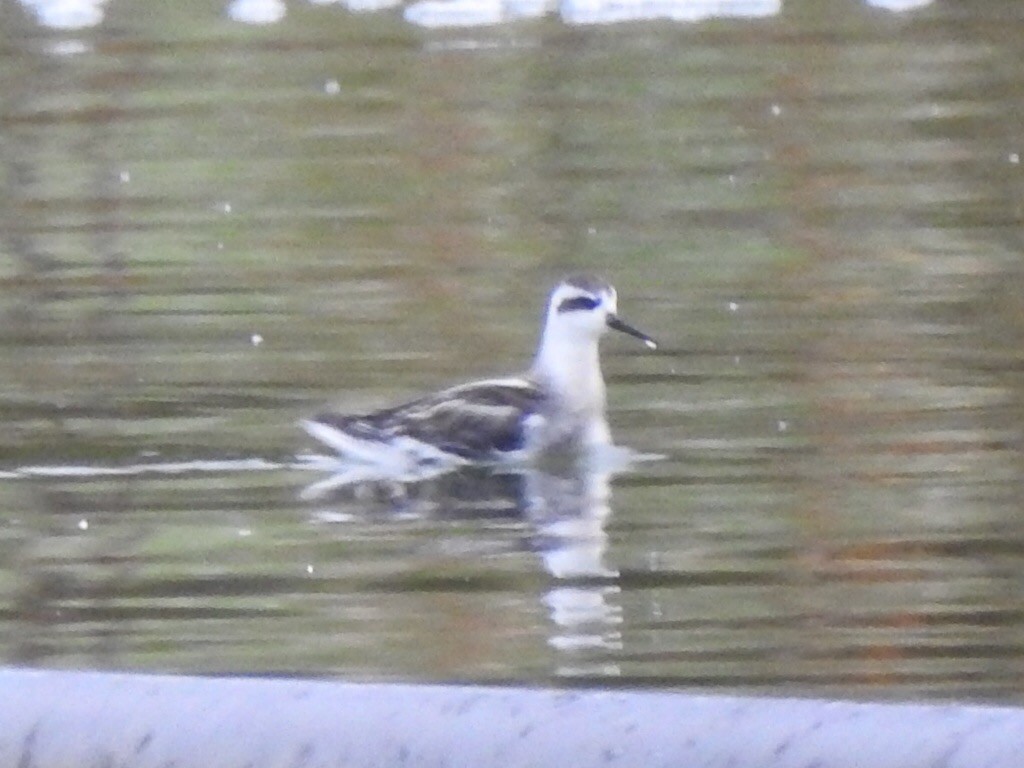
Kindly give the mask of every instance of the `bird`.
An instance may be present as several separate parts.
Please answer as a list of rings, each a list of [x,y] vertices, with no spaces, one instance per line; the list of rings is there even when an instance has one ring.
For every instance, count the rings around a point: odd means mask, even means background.
[[[300,422],[307,433],[347,460],[372,464],[397,464],[403,467],[489,463],[517,460],[560,449],[585,450],[612,443],[606,415],[606,387],[600,368],[599,341],[609,328],[633,337],[655,350],[658,344],[649,336],[618,317],[616,289],[604,279],[587,273],[565,277],[552,289],[547,302],[541,338],[531,367],[521,375],[471,381],[391,407],[354,416],[329,411]]]

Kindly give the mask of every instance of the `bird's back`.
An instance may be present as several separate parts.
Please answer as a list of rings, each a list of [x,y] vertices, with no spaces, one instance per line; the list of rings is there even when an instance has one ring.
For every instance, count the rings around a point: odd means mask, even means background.
[[[374,446],[387,450],[422,451],[428,456],[434,452],[471,461],[491,460],[527,448],[530,420],[543,410],[545,395],[537,383],[525,377],[477,381],[447,389],[397,406],[362,415],[323,414],[305,425],[313,435],[343,452],[366,453]]]

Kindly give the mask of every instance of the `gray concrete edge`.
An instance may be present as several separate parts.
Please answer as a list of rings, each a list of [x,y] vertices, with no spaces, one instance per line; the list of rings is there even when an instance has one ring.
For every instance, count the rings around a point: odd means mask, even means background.
[[[195,677],[0,668],[0,767],[66,768],[70,766],[241,767],[386,766],[611,766],[739,768],[1018,768],[1024,764],[1024,708],[955,705],[860,703],[822,700],[693,695],[687,693],[533,689],[529,688],[348,683],[284,679]]]

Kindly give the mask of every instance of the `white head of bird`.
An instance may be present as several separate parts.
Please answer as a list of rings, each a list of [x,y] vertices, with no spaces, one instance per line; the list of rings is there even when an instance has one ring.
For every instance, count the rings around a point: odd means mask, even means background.
[[[657,345],[651,338],[621,320],[617,314],[617,293],[611,285],[601,279],[589,276],[574,276],[564,280],[555,287],[548,301],[542,338],[532,370],[533,375],[544,381],[566,401],[573,403],[582,410],[604,409],[604,383],[601,375],[598,349],[600,337],[610,328],[638,338],[652,349]]]

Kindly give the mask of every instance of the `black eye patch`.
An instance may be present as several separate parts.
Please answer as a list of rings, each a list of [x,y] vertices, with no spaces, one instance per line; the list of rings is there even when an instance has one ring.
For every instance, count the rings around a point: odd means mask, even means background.
[[[600,301],[594,298],[585,296],[578,296],[563,300],[557,307],[557,313],[572,311],[587,310],[592,310],[599,306]]]

